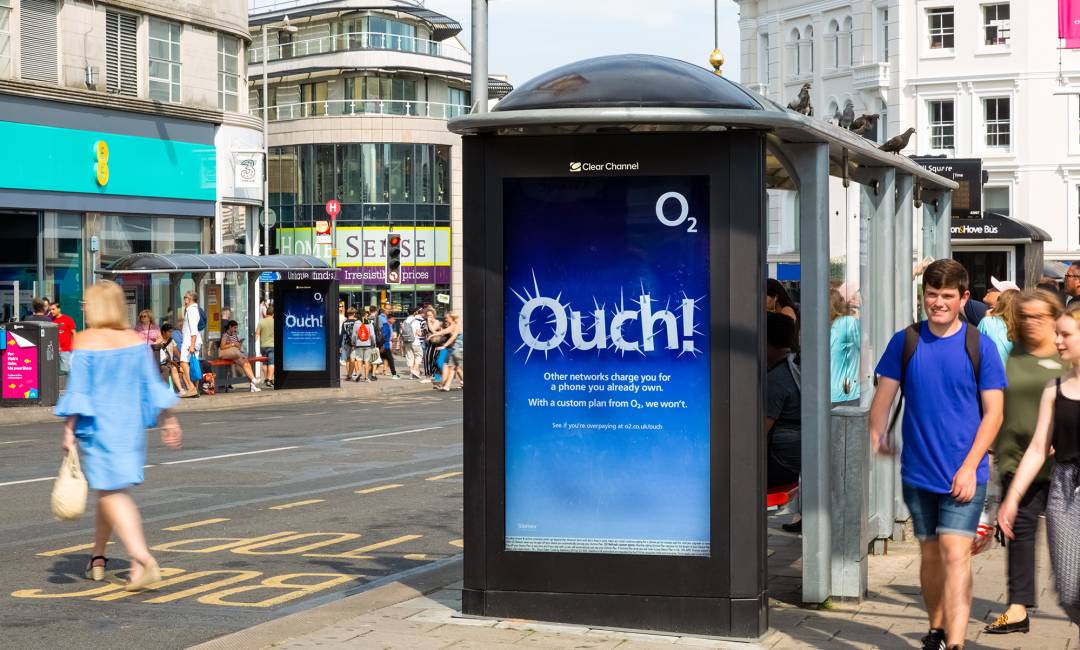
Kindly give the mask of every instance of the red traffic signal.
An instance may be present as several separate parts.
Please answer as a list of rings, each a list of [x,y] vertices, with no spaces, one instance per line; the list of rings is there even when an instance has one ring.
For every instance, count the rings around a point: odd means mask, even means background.
[[[387,284],[397,284],[401,283],[402,250],[402,238],[400,234],[396,233],[389,233],[386,238],[386,280]]]
[[[400,245],[401,240],[399,236],[391,235],[388,240],[388,244],[391,246],[396,246]]]

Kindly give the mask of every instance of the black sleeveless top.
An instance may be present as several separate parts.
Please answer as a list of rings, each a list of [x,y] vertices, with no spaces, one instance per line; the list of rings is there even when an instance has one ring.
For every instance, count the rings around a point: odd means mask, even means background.
[[[1057,392],[1054,409],[1054,416],[1052,436],[1051,442],[1055,451],[1054,458],[1055,462],[1059,464],[1065,463],[1080,466],[1080,400],[1074,400],[1064,396],[1061,390],[1061,377],[1056,379]]]

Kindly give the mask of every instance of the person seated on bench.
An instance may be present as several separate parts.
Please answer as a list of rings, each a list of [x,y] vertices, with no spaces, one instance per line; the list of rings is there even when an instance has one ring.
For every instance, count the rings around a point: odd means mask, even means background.
[[[169,323],[162,323],[159,337],[162,343],[161,347],[155,354],[157,354],[163,380],[172,379],[172,388],[179,393],[190,393],[189,385],[182,382],[180,378],[179,367],[179,353],[176,342],[172,335],[173,329]]]
[[[260,392],[261,390],[257,385],[251,366],[242,350],[242,344],[237,334],[238,323],[233,319],[226,322],[226,329],[222,336],[219,348],[219,359],[234,361],[234,365],[241,368],[249,380],[250,392]]]
[[[769,489],[798,482],[801,468],[801,400],[800,373],[791,350],[795,336],[795,322],[784,314],[769,312],[767,316],[767,362],[765,428],[767,435],[767,485]],[[783,527],[790,532],[797,532],[796,524],[788,524]]]

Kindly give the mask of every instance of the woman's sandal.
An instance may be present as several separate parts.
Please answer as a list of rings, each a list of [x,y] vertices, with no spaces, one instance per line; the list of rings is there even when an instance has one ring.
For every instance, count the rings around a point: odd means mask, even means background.
[[[152,560],[144,566],[144,570],[142,575],[138,580],[130,581],[124,588],[125,591],[133,592],[145,590],[151,585],[161,580],[160,570],[156,561]]]
[[[105,581],[105,572],[108,559],[107,557],[98,555],[92,557],[88,565],[85,573],[87,578],[93,581]],[[97,566],[93,563],[99,559],[102,560],[102,565]]]

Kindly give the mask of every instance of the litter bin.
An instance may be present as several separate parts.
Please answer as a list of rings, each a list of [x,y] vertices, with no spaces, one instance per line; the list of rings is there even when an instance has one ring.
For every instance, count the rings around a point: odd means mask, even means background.
[[[52,406],[57,403],[59,392],[59,360],[58,327],[50,322],[12,322],[0,326],[0,391],[0,405],[7,407],[29,405]]]

